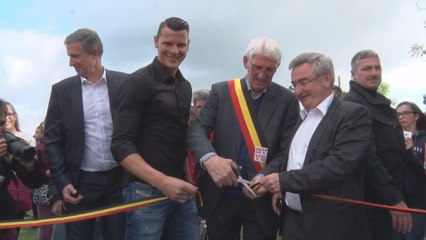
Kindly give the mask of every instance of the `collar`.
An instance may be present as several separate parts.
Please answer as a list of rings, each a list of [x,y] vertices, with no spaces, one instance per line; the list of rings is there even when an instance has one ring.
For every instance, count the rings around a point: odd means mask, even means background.
[[[378,105],[383,104],[390,105],[391,103],[391,101],[387,98],[381,94],[376,91],[376,94],[372,94],[372,91],[368,91],[356,82],[353,80],[351,80],[350,83],[350,88],[362,96],[370,103],[374,105]]]
[[[155,57],[152,63],[153,65],[154,71],[157,77],[159,78],[154,78],[162,82],[167,84],[171,84],[175,82],[184,82],[185,80],[182,74],[179,69],[177,71],[175,77],[171,76],[169,72],[167,70],[160,62],[157,57]]]
[[[248,80],[248,79],[247,75],[244,79],[246,84],[248,88],[248,92],[249,92],[251,97],[256,100],[257,99],[258,99],[265,94],[269,86],[266,88],[264,90],[261,95],[257,96],[256,96],[252,90],[252,89]]]
[[[318,106],[308,111],[303,106],[299,101],[300,110],[299,114],[300,114],[301,119],[305,119],[309,113],[311,111],[317,109],[316,111],[319,111],[324,116],[325,116],[333,100],[334,96],[334,95],[332,92],[328,97],[321,102]]]
[[[107,80],[106,75],[106,70],[107,69],[103,68],[103,73],[100,79],[94,83],[94,84],[97,84],[103,80],[106,84]],[[81,76],[80,77],[81,83],[83,84],[88,83],[93,84],[93,83],[92,83],[85,78]]]

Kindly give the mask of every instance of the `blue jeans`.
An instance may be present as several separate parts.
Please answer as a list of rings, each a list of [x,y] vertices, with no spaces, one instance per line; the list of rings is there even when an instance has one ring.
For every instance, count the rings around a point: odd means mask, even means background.
[[[167,199],[162,201],[127,212],[127,223],[125,237],[126,240],[137,240],[141,239],[148,240],[171,239],[183,239],[185,240],[200,239],[200,235],[197,212],[197,209],[192,199],[188,200],[186,203],[182,204]],[[149,197],[162,196],[162,193],[157,189],[147,184],[136,181],[134,181],[123,189],[123,197],[125,202],[131,202],[137,200],[142,200]]]
[[[413,224],[412,231],[406,234],[405,235],[405,240],[423,240],[425,235],[426,225],[426,215],[422,214],[420,214],[412,213]]]

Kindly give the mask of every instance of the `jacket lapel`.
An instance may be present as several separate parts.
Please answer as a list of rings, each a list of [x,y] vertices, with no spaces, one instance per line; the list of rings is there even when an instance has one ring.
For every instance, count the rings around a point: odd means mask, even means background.
[[[267,90],[263,97],[261,105],[259,109],[258,117],[260,125],[263,129],[265,129],[271,118],[276,108],[277,104],[274,100],[276,93],[275,89],[272,84]]]
[[[74,127],[84,136],[84,115],[83,106],[82,95],[81,78],[77,75],[73,80],[69,92],[71,101],[70,106],[75,106],[70,108],[72,111],[74,107],[73,115],[77,120],[78,121],[74,121],[79,125]]]
[[[338,99],[334,97],[332,102],[328,109],[326,114],[316,129],[310,141],[305,159],[304,164],[304,166],[312,162],[312,156],[314,152],[316,147],[320,144],[320,141],[325,132],[329,126],[330,122],[334,115],[338,105],[339,105],[339,101]]]

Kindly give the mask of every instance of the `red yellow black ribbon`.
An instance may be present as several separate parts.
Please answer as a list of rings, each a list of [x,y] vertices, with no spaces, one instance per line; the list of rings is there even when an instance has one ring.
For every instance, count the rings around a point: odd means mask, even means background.
[[[255,148],[263,146],[260,138],[252,118],[254,114],[249,109],[242,87],[242,82],[240,79],[228,80],[229,90],[233,106],[244,138],[254,167],[257,173],[267,164],[264,162],[259,162],[254,160],[255,152]]]
[[[119,205],[113,207],[105,208],[93,211],[72,215],[42,219],[34,219],[15,221],[0,222],[0,229],[14,228],[27,227],[48,225],[60,223],[65,223],[69,222],[80,221],[104,216],[131,210],[142,207],[162,201],[168,199],[166,196],[157,198],[125,204]]]

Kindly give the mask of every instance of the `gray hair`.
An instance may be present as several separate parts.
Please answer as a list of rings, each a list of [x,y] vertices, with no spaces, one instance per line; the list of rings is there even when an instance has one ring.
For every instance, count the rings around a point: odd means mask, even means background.
[[[103,45],[97,33],[97,32],[87,28],[81,28],[72,33],[65,38],[64,44],[67,45],[77,43],[82,43],[82,47],[85,52],[89,54],[93,53],[93,51],[97,48],[99,52],[99,56],[102,56],[103,52]]]
[[[278,43],[278,42],[271,38],[267,37],[259,37],[251,40],[247,47],[244,55],[250,59],[254,56],[258,54],[260,54],[264,55],[268,58],[277,62],[277,66],[279,66],[281,62],[281,56],[282,56],[280,47]]]
[[[313,66],[313,71],[314,75],[318,76],[330,73],[332,78],[332,82],[331,86],[333,86],[335,80],[334,67],[331,59],[323,54],[319,53],[311,52],[307,52],[301,54],[297,56],[290,62],[289,67],[290,70],[295,68],[296,67],[305,63],[311,63]]]
[[[358,62],[363,59],[368,58],[374,57],[379,59],[380,62],[380,59],[377,53],[372,50],[362,50],[355,54],[351,61],[351,70],[354,71],[356,70],[358,66]]]
[[[193,105],[195,105],[195,103],[199,100],[206,101],[208,97],[209,93],[209,90],[203,89],[204,90],[200,90],[194,91],[193,95],[192,99],[193,97]]]

